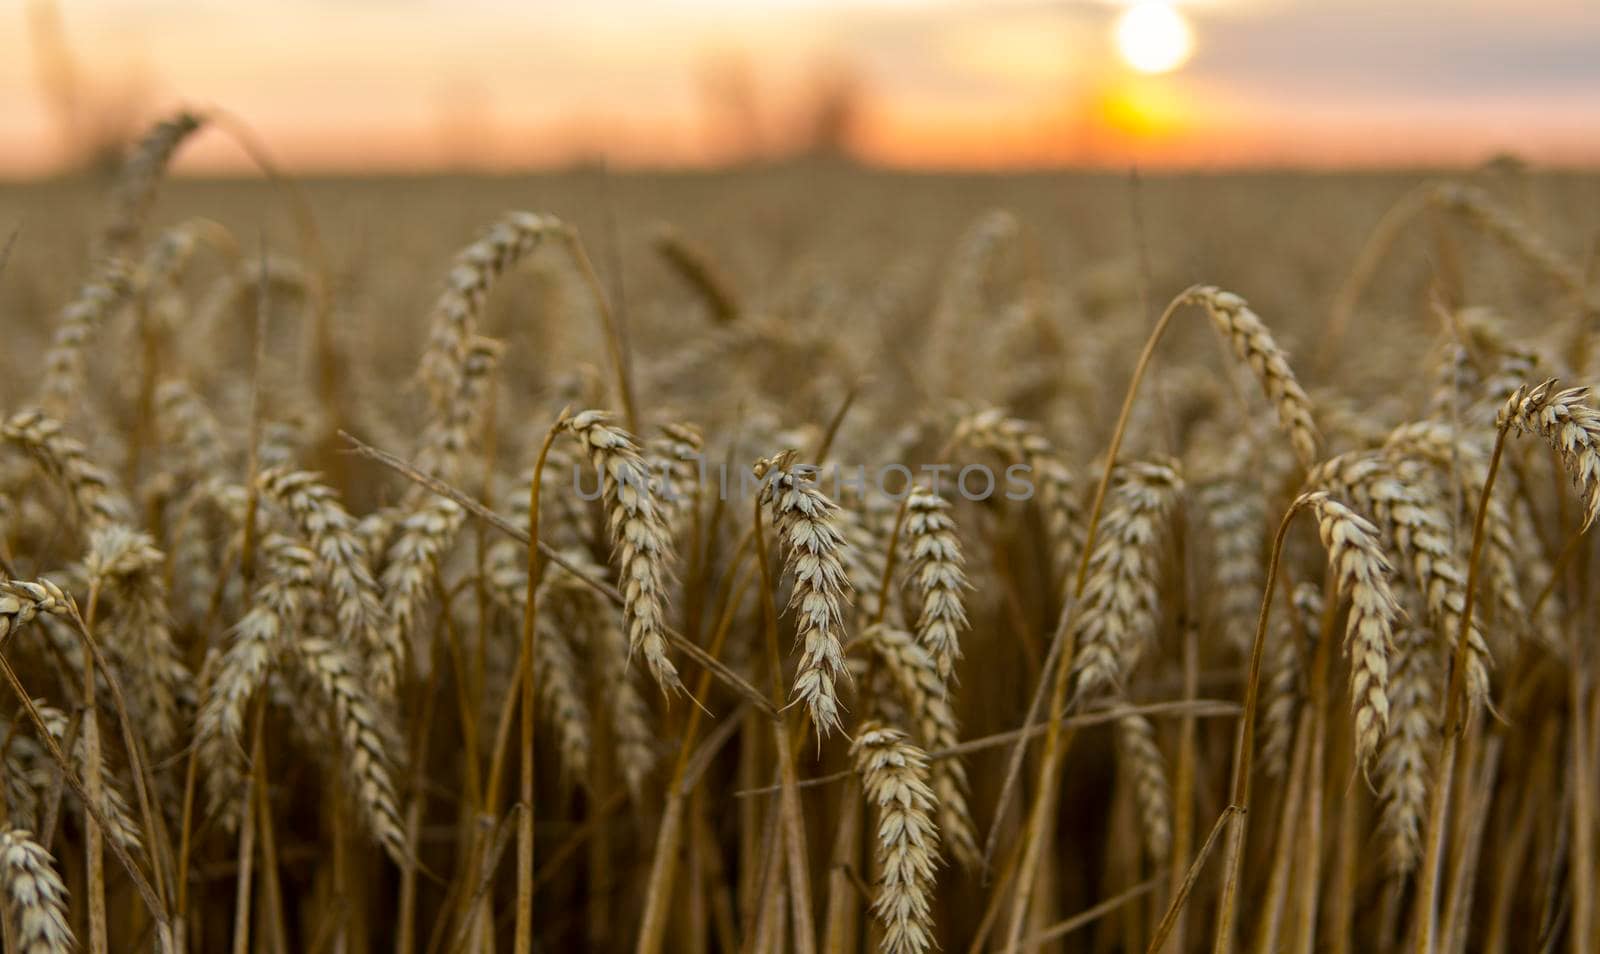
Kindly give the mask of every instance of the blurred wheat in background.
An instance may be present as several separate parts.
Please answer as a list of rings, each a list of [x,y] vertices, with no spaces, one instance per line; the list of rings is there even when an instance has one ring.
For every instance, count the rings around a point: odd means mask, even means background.
[[[0,676],[0,942],[6,952],[822,951],[1483,952],[1600,950],[1600,706],[1593,641],[1600,479],[1595,231],[1600,177],[1499,161],[1459,173],[901,175],[846,161],[851,95],[841,77],[804,159],[715,170],[619,173],[594,163],[524,177],[291,178],[242,122],[211,108],[174,112],[132,140],[82,129],[76,154],[115,171],[0,187]],[[239,150],[260,175],[238,180],[169,177],[176,156],[207,140]],[[73,70],[40,3],[35,24],[63,90]]]

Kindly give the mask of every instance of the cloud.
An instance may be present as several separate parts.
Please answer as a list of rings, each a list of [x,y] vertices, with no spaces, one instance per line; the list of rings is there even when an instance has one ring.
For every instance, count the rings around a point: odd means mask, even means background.
[[[1303,5],[1243,12],[1232,17],[1221,7],[1200,22],[1200,46],[1188,72],[1195,78],[1250,92],[1253,96],[1382,99],[1386,100],[1504,98],[1550,95],[1562,98],[1600,95],[1600,7],[1559,6],[1533,15],[1510,2],[1493,5],[1396,4],[1377,8],[1364,3]]]

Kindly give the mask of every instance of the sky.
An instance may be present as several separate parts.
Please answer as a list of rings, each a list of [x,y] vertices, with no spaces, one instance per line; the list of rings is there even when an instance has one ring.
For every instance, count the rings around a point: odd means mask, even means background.
[[[1119,51],[1114,28],[1130,4],[1106,0],[82,0],[5,0],[0,7],[0,176],[29,176],[57,172],[100,138],[184,106],[225,110],[253,127],[284,167],[298,171],[506,170],[600,158],[622,166],[693,166],[784,155],[825,140],[866,161],[919,168],[1002,168],[1065,164],[1203,167],[1479,162],[1502,151],[1548,165],[1600,163],[1600,0],[1173,0],[1192,35],[1192,55],[1170,72],[1146,76]],[[193,172],[247,168],[248,159],[224,137],[210,136],[185,149],[183,167]]]

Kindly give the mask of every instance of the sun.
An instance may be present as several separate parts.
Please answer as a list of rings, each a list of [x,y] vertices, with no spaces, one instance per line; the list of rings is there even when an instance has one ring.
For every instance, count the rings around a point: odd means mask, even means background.
[[[1141,73],[1154,74],[1169,72],[1183,65],[1194,51],[1193,33],[1188,22],[1171,4],[1163,2],[1142,2],[1128,9],[1115,23],[1115,40],[1119,54],[1129,67]]]

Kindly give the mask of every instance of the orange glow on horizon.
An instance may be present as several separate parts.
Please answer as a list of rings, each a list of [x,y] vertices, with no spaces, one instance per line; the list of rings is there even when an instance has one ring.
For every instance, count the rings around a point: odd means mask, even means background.
[[[681,0],[596,0],[586,5],[538,5],[537,16],[515,0],[409,0],[405,4],[278,0],[271,5],[228,0],[26,0],[25,9],[54,8],[79,75],[73,93],[84,115],[65,119],[40,84],[39,45],[28,29],[0,29],[0,177],[46,175],[69,166],[108,120],[128,131],[181,105],[219,104],[254,127],[285,169],[301,172],[516,171],[602,157],[621,166],[692,166],[785,158],[805,151],[831,83],[838,92],[836,144],[863,161],[912,167],[1316,165],[1473,162],[1510,147],[1536,161],[1580,164],[1600,162],[1600,136],[1579,119],[1600,92],[1600,70],[1556,59],[1533,86],[1504,62],[1497,69],[1520,82],[1486,83],[1480,60],[1467,56],[1448,85],[1407,53],[1391,63],[1347,34],[1324,36],[1342,0],[1303,4],[1184,0],[1058,4],[1016,0],[978,4],[957,0]],[[1542,50],[1600,21],[1557,0],[1473,0],[1477,21],[1464,14],[1443,27],[1419,16],[1411,30],[1471,29],[1455,46],[1470,53],[1514,26],[1538,34],[1516,65],[1550,63]],[[180,155],[179,172],[249,172],[248,159],[221,136],[203,135]]]

